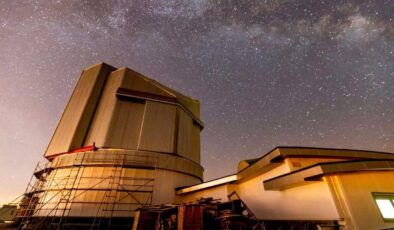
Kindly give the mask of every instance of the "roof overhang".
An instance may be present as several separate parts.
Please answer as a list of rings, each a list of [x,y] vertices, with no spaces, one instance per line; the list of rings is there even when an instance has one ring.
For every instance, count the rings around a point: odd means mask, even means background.
[[[191,186],[184,188],[179,188],[176,193],[179,195],[180,194],[184,194],[196,191],[201,190],[208,188],[214,187],[234,182],[237,180],[237,175],[233,174],[235,175],[231,175],[227,176],[217,179],[206,182],[199,184]]]
[[[266,155],[271,155],[271,162],[277,162],[289,157],[302,157],[306,158],[317,157],[336,158],[341,159],[394,159],[394,154],[390,153],[382,152],[361,150],[339,149],[322,148],[300,147],[277,147]],[[280,151],[274,151],[278,149]]]
[[[394,154],[390,153],[382,152],[360,150],[338,149],[322,148],[302,147],[276,147],[265,155],[254,161],[254,163],[248,166],[243,168],[238,174],[245,174],[249,173],[257,168],[270,164],[279,163],[284,161],[284,159],[293,157],[298,158],[326,158],[345,159],[360,160],[364,159],[379,160],[394,160]]]
[[[326,175],[335,174],[354,172],[369,171],[394,171],[394,160],[361,160],[357,161],[333,162],[325,163],[321,163],[289,173],[267,180],[263,182],[265,190],[281,190],[289,188],[306,182],[315,181],[321,180],[321,177]]]

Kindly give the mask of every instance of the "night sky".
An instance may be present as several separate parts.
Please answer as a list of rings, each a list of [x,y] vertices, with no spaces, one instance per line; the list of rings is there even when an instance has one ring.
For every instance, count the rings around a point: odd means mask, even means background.
[[[210,179],[235,172],[238,160],[261,156],[276,146],[307,146],[362,149],[394,152],[394,0],[309,1],[267,0],[244,1],[236,0],[190,0],[110,1],[106,0],[24,1],[1,0],[0,5],[0,204],[23,193],[36,163],[40,160],[83,68],[102,61],[117,67],[127,66],[168,86],[200,100],[202,119],[206,126],[202,133],[202,163],[205,168],[205,178]]]

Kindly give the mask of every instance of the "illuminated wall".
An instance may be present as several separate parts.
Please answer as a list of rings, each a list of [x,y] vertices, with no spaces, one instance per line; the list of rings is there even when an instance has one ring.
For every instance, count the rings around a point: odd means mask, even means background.
[[[329,181],[333,189],[336,193],[333,192],[333,196],[337,198],[337,204],[342,213],[343,217],[350,227],[354,229],[383,229],[394,228],[394,221],[385,221],[381,215],[377,205],[374,200],[372,193],[387,193],[394,194],[394,171],[372,171],[370,172],[361,172],[342,174],[329,177]]]

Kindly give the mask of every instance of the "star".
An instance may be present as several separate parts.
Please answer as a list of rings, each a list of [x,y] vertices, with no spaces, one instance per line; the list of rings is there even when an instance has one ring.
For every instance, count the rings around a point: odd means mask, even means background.
[[[200,101],[202,118],[206,126],[202,133],[201,163],[205,168],[205,180],[233,173],[239,160],[259,157],[277,145],[308,146],[359,149],[394,152],[394,120],[390,117],[394,110],[394,25],[392,21],[394,2],[389,0],[377,1],[358,0],[342,1],[280,1],[276,0],[228,1],[196,0],[125,1],[39,0],[35,1],[0,1],[0,184],[8,184],[7,189],[0,189],[0,203],[6,202],[23,192],[36,163],[40,160],[83,68],[102,61],[117,67],[127,66]]]

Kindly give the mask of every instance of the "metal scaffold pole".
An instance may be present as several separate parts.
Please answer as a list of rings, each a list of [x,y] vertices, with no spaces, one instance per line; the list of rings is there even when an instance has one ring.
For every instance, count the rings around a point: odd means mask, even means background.
[[[154,183],[157,170],[157,158],[140,154],[115,153],[111,156],[85,153],[77,156],[70,162],[65,165],[61,162],[48,162],[44,167],[37,165],[32,178],[24,195],[26,200],[25,209],[18,229],[30,229],[34,230],[45,229],[70,229],[77,226],[89,227],[91,230],[102,229],[106,230],[131,227],[132,223],[119,222],[119,217],[130,216],[136,208],[152,205]],[[78,216],[74,216],[72,209],[74,203],[80,206],[87,205],[91,207],[96,206],[97,211],[95,215],[89,217],[89,213],[85,222],[81,222]],[[84,172],[87,167],[104,167],[104,169],[110,169],[111,173],[107,176],[102,177],[85,175]],[[98,193],[102,193],[102,200],[83,199],[79,198],[90,191]],[[148,170],[147,173],[138,175],[132,170],[140,170],[138,169]],[[90,217],[93,222],[86,222]],[[91,184],[93,180],[98,183]],[[36,177],[36,181],[32,180]],[[130,213],[124,215],[125,212]],[[126,171],[129,169],[133,171]]]

